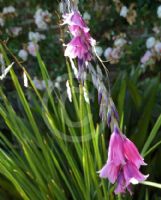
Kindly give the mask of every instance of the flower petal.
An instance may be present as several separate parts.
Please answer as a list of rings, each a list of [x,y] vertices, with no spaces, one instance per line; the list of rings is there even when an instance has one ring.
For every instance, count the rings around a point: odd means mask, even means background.
[[[138,183],[143,181],[146,180],[149,175],[143,175],[139,170],[132,162],[128,161],[124,167],[123,168],[124,175],[126,182],[126,188],[130,183],[134,184],[138,184]]]
[[[141,165],[146,165],[146,163],[145,163],[143,158],[140,154],[138,150],[134,144],[134,143],[129,140],[128,138],[124,137],[124,141],[123,146],[124,152],[126,159],[132,162],[133,162],[133,165],[134,163],[137,167],[138,169],[140,166]]]
[[[103,168],[99,171],[100,175],[98,175],[102,178],[108,178],[111,183],[114,183],[116,180],[118,176],[119,170],[119,166],[117,166],[112,162],[108,162],[110,163],[106,163]]]

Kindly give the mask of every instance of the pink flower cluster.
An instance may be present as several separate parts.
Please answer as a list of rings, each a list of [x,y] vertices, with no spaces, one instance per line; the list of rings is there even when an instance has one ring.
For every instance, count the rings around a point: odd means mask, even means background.
[[[89,29],[86,25],[82,17],[78,11],[74,11],[72,12],[67,14],[63,16],[64,20],[64,23],[62,24],[66,24],[69,26],[69,30],[72,36],[73,36],[72,40],[68,43],[66,48],[65,51],[65,56],[66,56],[72,59],[77,58],[78,60],[78,65],[81,72],[82,70],[82,68],[86,67],[84,66],[86,61],[88,62],[89,61],[92,59],[92,46],[94,46],[95,42],[95,40],[91,37],[89,33]]]
[[[115,194],[121,193],[125,193],[126,189],[131,193],[131,184],[136,184],[145,180],[148,176],[149,175],[143,175],[139,170],[141,165],[146,165],[143,158],[142,157],[139,153],[135,145],[124,135],[115,127],[114,131],[111,136],[109,145],[108,158],[107,162],[103,168],[99,171],[101,179],[102,178],[108,178],[113,185],[116,181],[117,182],[117,186],[115,190]]]

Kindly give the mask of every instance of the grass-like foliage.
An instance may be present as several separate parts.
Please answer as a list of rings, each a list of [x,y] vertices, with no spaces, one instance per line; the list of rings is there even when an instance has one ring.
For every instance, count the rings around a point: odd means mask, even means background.
[[[25,68],[19,63],[21,68],[28,78],[29,85],[26,90],[20,81],[14,70],[14,66],[10,71],[10,75],[16,92],[17,99],[19,110],[14,106],[1,87],[0,94],[0,113],[2,122],[6,124],[4,131],[0,133],[0,171],[1,199],[45,200],[65,200],[69,199],[78,200],[102,200],[115,199],[113,192],[113,187],[110,186],[107,180],[101,180],[96,172],[101,169],[107,158],[107,147],[108,141],[105,137],[105,130],[104,125],[101,121],[96,123],[93,116],[99,114],[91,112],[92,108],[91,103],[86,103],[84,98],[82,85],[76,86],[72,77],[70,66],[67,61],[68,77],[71,88],[73,102],[69,104],[66,95],[59,95],[55,90],[48,86],[49,75],[46,67],[38,52],[37,57],[41,73],[46,85],[46,91],[42,94],[37,90]],[[156,148],[160,143],[155,144],[155,146],[150,146],[154,139],[161,124],[160,116],[146,141],[143,150],[143,155],[147,155]],[[121,87],[123,92],[119,93],[119,112],[123,115],[123,107],[125,96],[125,89],[126,85],[124,81]],[[142,186],[143,192],[138,194],[139,198],[148,199],[148,188],[145,192],[145,186]],[[5,57],[6,65],[10,64],[3,47],[1,45],[1,51]],[[143,183],[149,185],[161,188],[159,184],[148,182]],[[118,196],[117,199],[131,199],[130,195],[122,196]],[[136,94],[135,87],[130,83],[131,91]],[[133,94],[133,98],[137,98],[139,104],[139,97]],[[88,84],[85,83],[86,91],[88,91]]]

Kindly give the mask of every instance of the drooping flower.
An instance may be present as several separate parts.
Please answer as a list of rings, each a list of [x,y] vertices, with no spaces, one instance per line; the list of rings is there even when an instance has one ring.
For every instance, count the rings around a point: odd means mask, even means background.
[[[111,136],[109,144],[108,158],[107,162],[104,167],[100,170],[100,177],[103,178],[108,178],[111,183],[114,183],[116,181],[119,174],[120,165],[121,166],[125,164],[125,158],[123,152],[123,139],[119,132],[118,133],[118,129],[115,129]]]
[[[145,165],[144,159],[142,157],[139,153],[136,147],[126,136],[121,133],[117,127],[115,127],[110,139],[109,146],[108,154],[108,158],[107,162],[103,168],[99,171],[101,179],[102,178],[108,178],[113,185],[116,181],[117,185],[115,192],[116,194],[120,193],[124,193],[127,189],[131,194],[131,184],[137,184],[140,182],[145,181],[148,176],[143,175],[139,170],[141,165]]]
[[[78,65],[78,79],[84,82],[84,80],[88,64],[88,62],[92,60],[92,48],[95,44],[95,40],[91,37],[89,33],[89,29],[86,24],[82,17],[78,11],[71,11],[73,12],[64,15],[63,17],[64,19],[63,24],[67,24],[72,37],[71,41],[66,45],[65,53],[64,55],[70,58],[70,62],[72,58],[73,59],[77,59]]]
[[[77,44],[77,42],[79,43],[78,45],[76,44],[75,48],[77,48],[81,50],[85,48],[86,48],[85,55],[85,61],[88,60],[88,57],[86,57],[86,52],[88,51],[90,55],[91,51],[91,48],[94,44],[95,46],[95,40],[91,37],[89,33],[89,29],[85,23],[81,15],[76,11],[74,12],[72,12],[63,16],[64,18],[64,23],[62,24],[67,24],[69,28],[70,33],[74,36],[74,37],[70,43],[69,41],[69,44],[73,43],[74,40],[74,46],[76,41]],[[81,46],[82,44],[82,48],[80,48]],[[67,46],[68,48],[68,45]]]

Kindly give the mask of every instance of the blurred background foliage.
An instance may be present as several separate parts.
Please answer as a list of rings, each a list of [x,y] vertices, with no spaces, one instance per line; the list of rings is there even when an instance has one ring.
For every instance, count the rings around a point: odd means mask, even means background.
[[[161,85],[160,80],[161,52],[156,54],[152,46],[150,50],[153,54],[151,58],[146,62],[141,62],[144,53],[150,49],[147,46],[147,39],[151,37],[155,38],[156,42],[161,41],[161,19],[157,15],[157,8],[161,5],[161,1],[144,0],[130,1],[104,0],[79,0],[79,8],[82,14],[86,13],[86,21],[91,30],[91,34],[97,41],[97,46],[102,49],[98,52],[103,60],[108,60],[107,56],[105,52],[108,47],[115,48],[119,48],[119,53],[116,55],[117,59],[113,58],[113,62],[104,63],[109,71],[113,98],[119,112],[123,131],[127,136],[133,140],[145,157],[145,161],[149,164],[143,170],[145,174],[150,174],[149,180],[160,184],[161,176],[161,150],[160,146],[161,142],[161,132],[159,126],[146,150],[145,145],[154,126],[161,112]],[[22,0],[0,0],[0,14],[5,6],[13,6],[17,11],[11,15],[5,15],[5,22],[4,26],[0,26],[0,39],[7,42],[8,47],[16,57],[22,48],[26,50],[29,40],[28,36],[29,32],[38,32],[45,35],[45,39],[38,42],[40,54],[45,62],[48,73],[53,84],[57,84],[57,88],[60,92],[64,90],[64,85],[56,79],[67,72],[66,63],[63,57],[63,51],[62,42],[68,41],[68,37],[61,30],[65,28],[60,26],[60,22],[61,15],[59,11],[59,1],[45,0],[47,1],[30,0],[26,1]],[[24,117],[23,122],[25,127],[31,128],[28,122],[23,115],[24,109],[16,92],[18,86],[13,86],[13,75],[11,80],[10,76],[1,82],[1,87],[10,103],[19,115]],[[140,185],[135,187],[134,193],[134,197],[117,197],[121,199],[154,200],[161,200],[161,190]],[[7,199],[21,199],[20,195],[12,185],[11,183],[7,181],[5,175],[0,178],[0,199],[6,200]],[[40,69],[40,64],[35,56],[28,54],[28,58],[23,63],[26,69],[33,80],[35,76],[41,80],[45,80]],[[49,11],[52,15],[49,21],[47,30],[40,30],[36,25],[33,17],[38,8]],[[41,129],[45,136],[48,132],[43,122],[38,103],[33,94],[33,101],[30,106],[37,123],[40,124]],[[1,119],[0,126],[1,132],[5,133],[5,135],[11,143],[17,144],[11,134],[13,130],[9,127]],[[132,6],[131,15],[124,17],[120,16],[120,10],[123,5],[130,9],[131,4]],[[23,83],[22,76],[22,70],[15,64],[14,69],[22,86]],[[11,30],[14,26],[23,28],[16,37]],[[114,44],[116,40],[121,38],[125,40],[124,44],[118,47]],[[104,134],[106,139],[105,141],[107,149],[109,134],[107,129]],[[59,151],[61,147],[61,143],[57,143],[58,149],[53,148],[55,152]],[[94,104],[93,112],[98,113],[97,105]],[[23,88],[24,94],[28,96],[28,90]],[[98,115],[93,122],[99,123]],[[10,150],[3,145],[3,149],[7,152]],[[5,118],[4,109],[1,113],[2,117]],[[104,151],[102,164],[106,159]],[[57,160],[65,159],[64,153],[61,159],[59,156]],[[58,186],[63,182],[60,177]],[[13,57],[8,53],[9,57],[12,61]],[[60,189],[56,190],[54,192],[60,193]],[[116,199],[112,195],[110,199]],[[91,199],[97,199],[97,197],[91,197]],[[18,124],[20,119],[16,119]],[[15,123],[11,121],[11,126]],[[73,191],[79,196],[78,192]],[[64,199],[63,194],[60,198]],[[6,111],[6,115],[10,110]],[[59,117],[55,120],[59,121]],[[13,116],[16,116],[10,111]],[[74,185],[74,180],[71,181]],[[45,92],[40,90],[41,93]],[[97,178],[93,179],[98,181]]]

